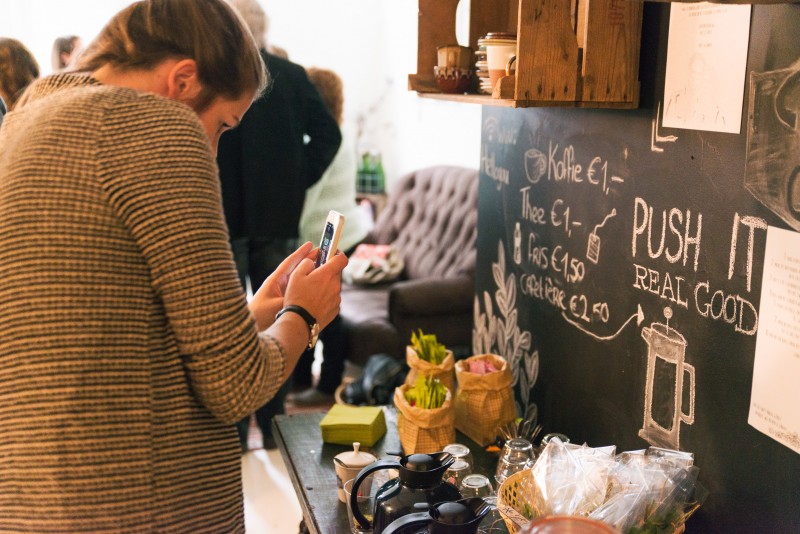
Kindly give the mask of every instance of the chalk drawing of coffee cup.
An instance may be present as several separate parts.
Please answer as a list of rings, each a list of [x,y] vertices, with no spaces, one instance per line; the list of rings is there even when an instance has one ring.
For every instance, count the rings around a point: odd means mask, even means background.
[[[535,184],[545,175],[547,162],[545,154],[535,148],[531,148],[526,151],[524,155],[525,167],[526,175],[529,182]]]

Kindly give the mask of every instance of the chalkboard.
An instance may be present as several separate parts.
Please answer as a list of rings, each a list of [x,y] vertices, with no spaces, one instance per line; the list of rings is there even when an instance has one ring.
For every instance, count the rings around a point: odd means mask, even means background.
[[[498,352],[513,363],[518,404],[536,403],[546,432],[564,432],[575,442],[598,446],[614,444],[620,452],[654,445],[693,452],[709,499],[688,523],[687,533],[800,532],[800,455],[747,425],[767,225],[799,230],[800,189],[791,180],[793,166],[800,166],[800,126],[796,63],[800,57],[800,7],[796,5],[753,6],[741,134],[662,128],[661,120],[670,6],[646,1],[641,60],[641,106],[638,110],[522,109],[483,107],[480,171],[478,257],[475,303],[474,350]],[[779,87],[787,86],[783,106],[774,106]]]

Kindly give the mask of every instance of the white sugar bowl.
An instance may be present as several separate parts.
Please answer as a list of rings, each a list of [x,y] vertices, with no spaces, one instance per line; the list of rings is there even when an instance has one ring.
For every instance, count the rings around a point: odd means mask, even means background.
[[[367,452],[360,451],[360,442],[353,442],[353,451],[347,451],[339,454],[334,457],[334,463],[337,480],[337,487],[339,500],[345,504],[346,498],[343,487],[345,482],[356,477],[363,468],[378,460],[375,456]]]

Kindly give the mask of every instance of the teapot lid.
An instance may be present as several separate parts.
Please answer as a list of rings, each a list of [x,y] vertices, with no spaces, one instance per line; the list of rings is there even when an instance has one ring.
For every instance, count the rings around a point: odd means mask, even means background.
[[[466,524],[476,518],[470,511],[467,506],[460,502],[444,502],[435,506],[433,514],[436,520],[441,523],[449,525],[461,525]]]
[[[405,460],[405,466],[409,471],[422,472],[426,472],[441,467],[442,461],[429,454],[410,454]]]
[[[336,458],[346,465],[346,467],[354,468],[359,467],[364,467],[378,460],[375,456],[369,453],[360,451],[360,442],[353,442],[353,451],[347,451],[336,455]]]

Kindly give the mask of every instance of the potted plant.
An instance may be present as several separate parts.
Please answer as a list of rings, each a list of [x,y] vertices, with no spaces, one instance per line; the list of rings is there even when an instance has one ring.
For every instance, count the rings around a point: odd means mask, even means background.
[[[403,449],[406,454],[423,453],[434,453],[442,450],[444,446],[455,441],[455,416],[451,393],[439,379],[430,376],[426,377],[420,375],[413,384],[404,384],[395,390],[394,402],[398,410],[398,431]]]
[[[406,377],[405,384],[414,385],[418,376],[438,378],[448,390],[452,392],[455,384],[454,373],[454,360],[453,353],[442,344],[438,342],[435,334],[426,334],[420,329],[418,334],[413,332],[411,336],[411,344],[407,346],[406,353],[407,363],[410,369]]]

